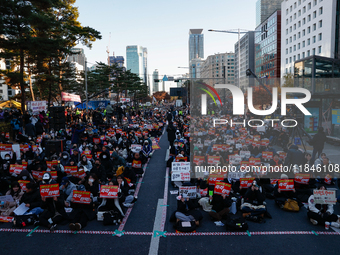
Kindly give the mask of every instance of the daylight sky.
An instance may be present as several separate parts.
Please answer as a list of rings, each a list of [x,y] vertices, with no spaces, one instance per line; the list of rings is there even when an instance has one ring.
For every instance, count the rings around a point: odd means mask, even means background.
[[[110,56],[114,52],[116,56],[123,56],[126,60],[126,45],[140,45],[148,48],[148,73],[151,74],[157,68],[161,76],[165,74],[171,76],[186,73],[188,69],[178,69],[178,67],[188,67],[188,41],[189,29],[202,28],[204,35],[204,57],[218,53],[234,51],[234,45],[237,40],[237,35],[231,34],[208,32],[208,29],[218,29],[225,30],[241,28],[251,30],[255,29],[256,0],[172,0],[168,1],[142,0],[77,0],[75,6],[79,7],[79,20],[83,26],[89,26],[101,32],[102,39],[94,42],[91,50],[84,47],[89,66],[100,61],[107,63],[107,57],[106,48],[109,44],[109,35],[111,31]]]

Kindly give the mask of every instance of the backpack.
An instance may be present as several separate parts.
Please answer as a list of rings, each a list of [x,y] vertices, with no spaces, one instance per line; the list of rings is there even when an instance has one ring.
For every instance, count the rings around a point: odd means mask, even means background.
[[[177,221],[174,226],[174,227],[177,231],[184,232],[191,232],[195,231],[197,226],[196,227],[195,221],[184,222],[182,221]]]
[[[228,219],[225,224],[227,232],[228,231],[244,231],[248,230],[248,225],[245,220],[245,219],[240,217],[238,218],[232,219]]]
[[[31,214],[29,215],[15,215],[14,218],[13,223],[13,227],[20,228],[25,227],[31,225],[33,225],[36,220],[37,220],[37,216],[35,214]]]
[[[121,216],[119,212],[111,210],[112,211],[107,212],[103,214],[103,224],[104,226],[109,225],[116,225],[120,224],[121,220]]]
[[[283,207],[283,210],[287,211],[298,212],[299,212],[300,207],[299,206],[297,201],[291,199],[287,199],[287,201],[285,201],[285,203]]]

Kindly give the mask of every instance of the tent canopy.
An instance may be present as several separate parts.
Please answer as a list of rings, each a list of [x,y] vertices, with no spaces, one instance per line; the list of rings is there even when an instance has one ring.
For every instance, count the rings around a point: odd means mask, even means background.
[[[9,100],[7,101],[1,102],[0,104],[0,108],[12,108],[14,107],[20,110],[21,108],[21,103],[17,102],[13,100]]]

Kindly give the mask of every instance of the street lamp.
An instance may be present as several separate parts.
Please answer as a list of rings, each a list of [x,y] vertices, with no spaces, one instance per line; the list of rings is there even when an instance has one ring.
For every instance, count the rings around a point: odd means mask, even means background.
[[[264,32],[262,31],[249,30],[241,29],[223,30],[218,30],[210,29],[207,31],[214,32],[218,32],[227,33],[238,34],[238,87],[240,87],[240,34],[246,34],[252,32]]]

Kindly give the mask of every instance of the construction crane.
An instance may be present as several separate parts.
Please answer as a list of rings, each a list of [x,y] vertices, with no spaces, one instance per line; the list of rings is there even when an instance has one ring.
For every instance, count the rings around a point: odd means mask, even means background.
[[[109,57],[110,51],[110,46],[111,32],[109,34],[109,43],[107,47],[106,46],[107,58],[108,64],[110,67],[110,61]]]

